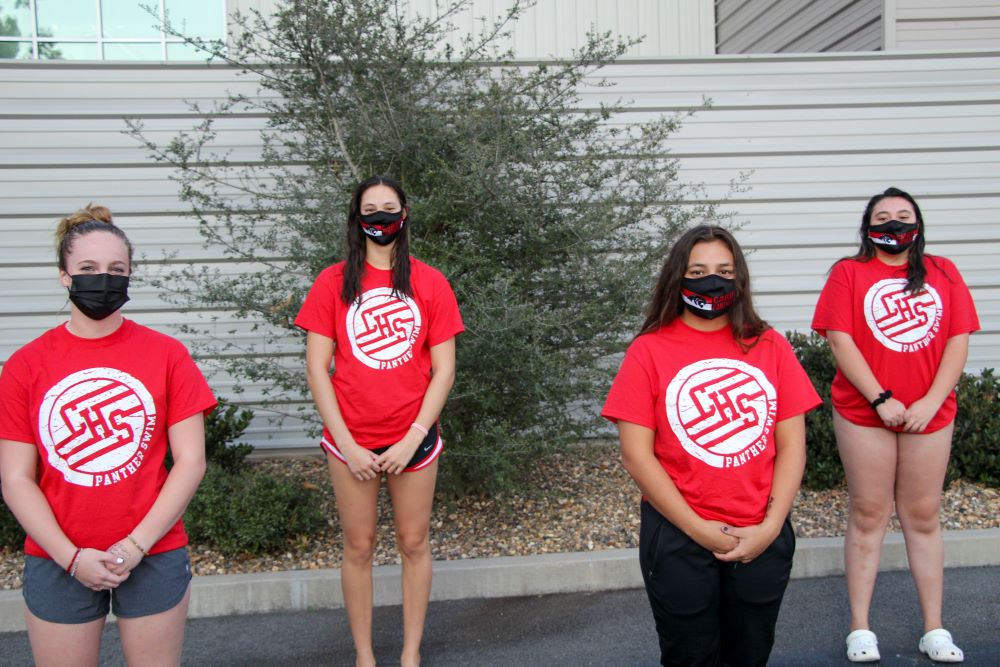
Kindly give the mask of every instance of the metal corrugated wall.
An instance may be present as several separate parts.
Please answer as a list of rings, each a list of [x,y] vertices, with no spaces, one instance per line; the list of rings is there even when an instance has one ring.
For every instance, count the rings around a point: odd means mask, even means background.
[[[723,196],[740,173],[748,173],[744,191],[733,193],[727,206],[742,226],[738,236],[749,250],[759,304],[765,317],[781,329],[806,328],[826,270],[835,259],[852,251],[861,210],[868,195],[892,183],[917,195],[928,220],[928,250],[954,259],[973,289],[984,330],[973,337],[968,369],[1000,366],[1000,285],[995,258],[1000,250],[1000,52],[955,54],[884,54],[809,56],[750,56],[634,61],[613,66],[604,73],[618,86],[583,89],[584,105],[619,97],[635,99],[628,121],[697,106],[705,94],[714,104],[688,119],[669,147],[681,161],[685,180],[703,182],[710,197]],[[0,175],[0,285],[0,359],[65,316],[65,296],[57,284],[51,238],[56,218],[92,200],[111,206],[145,258],[142,272],[172,271],[182,259],[213,262],[235,272],[244,268],[226,262],[218,251],[202,249],[194,224],[178,201],[169,169],[155,165],[123,132],[123,115],[142,118],[152,136],[162,142],[196,122],[182,100],[212,101],[228,90],[254,94],[254,82],[223,67],[0,63]],[[148,288],[138,288],[126,309],[131,317],[172,334],[176,324],[195,316],[179,314]],[[262,117],[238,116],[220,124],[219,143],[233,150],[233,159],[256,159]],[[294,425],[277,430],[258,419],[250,436],[263,448],[311,445]],[[212,381],[221,393],[231,394],[232,382],[220,377]],[[260,389],[248,386],[240,401],[252,402]],[[229,331],[228,316],[222,312],[218,331]],[[243,325],[234,327],[248,340],[253,336]]]
[[[883,0],[774,0],[767,2],[760,0],[716,0],[716,28],[717,54],[751,53],[776,53],[874,51],[880,48],[882,40],[881,14]]]

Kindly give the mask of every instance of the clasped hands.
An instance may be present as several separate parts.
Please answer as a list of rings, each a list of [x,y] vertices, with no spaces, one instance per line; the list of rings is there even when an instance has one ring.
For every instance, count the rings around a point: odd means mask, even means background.
[[[109,547],[106,551],[90,548],[83,548],[79,554],[74,577],[84,585],[93,590],[107,590],[116,588],[129,577],[130,573],[142,560],[143,554],[128,538],[124,538]]]
[[[383,473],[397,475],[403,472],[412,458],[424,438],[423,434],[414,429],[410,429],[402,439],[388,448],[381,454],[377,454],[354,443],[339,448],[347,462],[348,467],[353,476],[360,481],[375,479]]]
[[[719,521],[711,520],[702,520],[692,537],[698,544],[712,552],[719,561],[749,563],[769,547],[780,531],[781,526],[779,523],[776,529],[766,522],[752,526],[734,527]]]
[[[888,428],[902,427],[903,431],[913,433],[920,433],[924,431],[940,407],[939,403],[925,396],[912,403],[908,407],[895,398],[889,398],[876,408],[876,412]]]

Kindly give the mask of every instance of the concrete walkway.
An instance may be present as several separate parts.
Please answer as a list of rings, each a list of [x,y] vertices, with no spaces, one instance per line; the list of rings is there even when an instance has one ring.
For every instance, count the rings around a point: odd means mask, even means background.
[[[635,548],[606,551],[476,559],[435,562],[432,601],[498,598],[637,589],[643,587]],[[343,604],[339,569],[195,577],[189,617],[197,618],[341,608]],[[945,532],[945,567],[1000,566],[1000,529]],[[792,576],[796,579],[841,575],[843,571],[843,538],[803,538],[798,540]],[[400,605],[399,566],[378,566],[374,572],[375,606]],[[20,590],[0,591],[0,632],[24,631],[23,602]],[[906,570],[907,562],[901,534],[894,533],[887,536],[880,566],[882,571]]]

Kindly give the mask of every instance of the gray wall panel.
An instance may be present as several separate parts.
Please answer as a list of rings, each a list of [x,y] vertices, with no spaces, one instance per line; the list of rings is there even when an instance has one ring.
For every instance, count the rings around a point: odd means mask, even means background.
[[[644,119],[698,106],[706,94],[714,104],[695,113],[666,147],[679,159],[685,179],[703,182],[710,196],[724,196],[741,173],[747,174],[743,189],[732,193],[724,208],[733,213],[739,237],[748,250],[761,310],[778,329],[805,328],[829,264],[855,247],[858,219],[867,196],[892,183],[918,195],[927,218],[929,250],[953,258],[973,289],[985,331],[973,337],[968,369],[1000,366],[1000,284],[994,262],[1000,248],[1000,119],[1000,53],[952,55],[875,53],[865,55],[745,56],[635,61],[609,67],[603,73],[618,86],[610,91],[587,84],[581,88],[583,107],[619,97],[636,100],[628,112],[610,122]],[[228,261],[217,248],[205,248],[166,168],[154,164],[121,132],[124,114],[142,117],[158,139],[195,124],[182,98],[219,99],[225,90],[256,91],[253,80],[221,67],[135,67],[3,62],[0,66],[0,96],[17,101],[0,109],[0,230],[6,242],[0,250],[0,279],[13,288],[0,297],[0,359],[65,317],[65,297],[57,285],[50,242],[55,219],[92,199],[110,206],[148,261],[139,268],[148,275],[176,270],[169,258],[213,263],[229,273],[252,269]],[[255,339],[250,327],[226,312],[179,313],[147,286],[138,285],[127,309],[139,320],[198,346],[205,338],[176,332],[177,323],[204,323],[217,336],[245,346]],[[255,160],[262,117],[248,114],[221,123],[220,145]],[[252,437],[262,447],[310,447],[315,444],[293,421],[278,429],[260,417],[254,423]],[[262,398],[268,387],[237,384],[208,359],[202,362],[219,392],[251,405]],[[279,364],[294,364],[298,343],[293,339],[268,351]]]

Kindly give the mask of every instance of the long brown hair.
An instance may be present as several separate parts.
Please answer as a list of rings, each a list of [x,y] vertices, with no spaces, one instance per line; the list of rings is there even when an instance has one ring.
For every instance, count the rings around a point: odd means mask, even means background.
[[[389,177],[377,176],[366,179],[358,184],[352,196],[349,207],[346,225],[346,245],[347,249],[341,296],[346,305],[361,299],[361,280],[365,272],[366,236],[360,224],[361,199],[365,190],[377,185],[384,185],[392,188],[399,198],[402,209],[406,212],[407,220],[394,241],[391,266],[392,290],[397,297],[413,295],[410,280],[409,235],[408,230],[411,222],[405,193],[399,183]]]
[[[684,306],[681,296],[681,284],[686,273],[691,251],[696,244],[718,240],[723,242],[733,255],[735,288],[735,300],[728,314],[733,335],[745,352],[754,346],[760,335],[771,327],[758,314],[753,307],[748,267],[741,248],[733,235],[726,229],[713,225],[699,225],[688,230],[675,241],[665,260],[646,311],[646,318],[637,336],[652,332],[670,323],[681,315]]]
[[[895,187],[889,187],[884,191],[871,197],[863,213],[860,230],[860,247],[854,256],[843,258],[866,262],[875,257],[876,251],[875,245],[869,237],[868,233],[871,226],[871,219],[875,206],[884,199],[892,197],[898,197],[907,201],[913,208],[918,228],[918,234],[909,248],[907,264],[907,282],[903,290],[914,294],[922,289],[926,278],[926,267],[924,263],[925,231],[924,220],[919,206],[915,200],[910,194]],[[927,258],[934,262],[933,257],[928,255]]]

